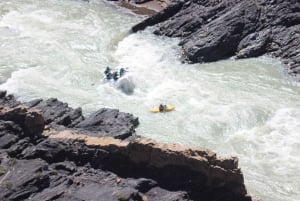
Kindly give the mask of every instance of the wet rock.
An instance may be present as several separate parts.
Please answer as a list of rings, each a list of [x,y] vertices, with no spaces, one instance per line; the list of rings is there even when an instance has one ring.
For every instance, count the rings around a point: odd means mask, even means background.
[[[239,44],[237,51],[237,58],[243,58],[259,56],[267,52],[268,42],[269,44],[270,38],[270,34],[271,34],[269,30],[264,30],[264,31],[253,33],[244,38]]]
[[[1,90],[0,93],[0,105],[2,106],[11,107],[15,107],[21,104],[20,102],[16,100],[14,96],[10,94],[7,94],[7,91],[5,91]]]

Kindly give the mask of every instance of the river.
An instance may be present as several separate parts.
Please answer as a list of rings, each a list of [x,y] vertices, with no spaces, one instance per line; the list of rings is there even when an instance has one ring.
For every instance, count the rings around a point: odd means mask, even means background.
[[[139,117],[140,123],[136,133],[163,142],[174,142],[193,147],[204,147],[213,150],[220,156],[237,156],[244,175],[247,188],[250,194],[261,198],[265,201],[300,201],[300,86],[287,78],[283,72],[283,65],[277,60],[265,57],[235,61],[231,59],[207,64],[185,64],[180,62],[180,50],[177,44],[179,40],[152,35],[153,28],[134,34],[129,34],[130,27],[144,18],[112,4],[98,0],[85,1],[73,0],[0,0],[0,88],[16,95],[19,100],[26,101],[34,99],[55,97],[73,107],[82,107],[85,115],[104,107],[116,108]],[[111,84],[103,81],[103,72],[106,66],[115,68],[126,67],[135,85],[134,92],[128,95],[117,89]],[[161,103],[177,106],[174,112],[151,114],[149,110]]]

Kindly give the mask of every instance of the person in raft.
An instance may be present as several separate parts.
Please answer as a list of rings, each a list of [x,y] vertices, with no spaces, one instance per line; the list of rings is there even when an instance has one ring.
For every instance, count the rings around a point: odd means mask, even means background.
[[[104,72],[105,76],[106,74],[106,79],[108,80],[112,79],[112,76],[111,69],[108,67],[107,66]]]
[[[118,77],[118,72],[113,72],[112,75],[113,78],[116,82],[118,80],[119,76]]]
[[[160,104],[159,107],[159,111],[161,112],[165,112],[167,108],[167,106],[162,104]]]
[[[127,71],[123,68],[121,68],[119,73],[120,75],[121,78],[125,73]]]
[[[111,73],[111,69],[108,67],[107,66],[104,72],[105,75]]]

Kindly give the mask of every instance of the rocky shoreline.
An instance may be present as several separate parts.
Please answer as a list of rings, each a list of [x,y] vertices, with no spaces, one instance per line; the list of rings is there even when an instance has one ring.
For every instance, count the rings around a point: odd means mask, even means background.
[[[13,95],[7,95],[5,91],[0,91],[0,200],[64,200],[147,201],[193,201],[209,201],[213,200],[250,201],[254,199],[247,195],[242,173],[238,165],[238,161],[236,157],[226,158],[217,157],[214,152],[204,149],[193,149],[175,144],[163,144],[136,135],[135,129],[138,124],[138,119],[130,114],[124,113],[111,109],[101,109],[87,117],[83,116],[80,108],[74,109],[56,99],[43,100],[39,99],[24,103],[17,101]]]
[[[167,8],[147,18],[140,23],[131,28],[134,33],[149,26],[158,25],[154,33],[158,35],[163,35],[171,37],[179,37],[181,40],[179,44],[182,49],[182,54],[183,60],[191,63],[212,62],[233,57],[237,59],[256,57],[267,54],[281,59],[286,66],[286,72],[298,81],[300,81],[300,2],[296,0],[287,1],[283,0],[199,0],[174,0]]]

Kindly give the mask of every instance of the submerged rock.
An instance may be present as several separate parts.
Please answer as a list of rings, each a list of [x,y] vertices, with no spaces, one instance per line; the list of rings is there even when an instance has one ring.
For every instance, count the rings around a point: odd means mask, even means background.
[[[300,81],[300,2],[296,0],[287,1],[283,0],[266,1],[264,0],[204,0],[200,1],[196,0],[190,0],[180,1],[176,0],[168,8],[146,19],[132,28],[133,33],[149,26],[157,25],[157,29],[153,32],[156,34],[182,38],[180,44],[182,46],[183,56],[186,60],[192,63],[199,62],[210,62],[228,58],[234,56],[238,59],[243,58],[256,57],[265,54],[269,54],[281,58],[284,62],[288,64],[288,72]]]

